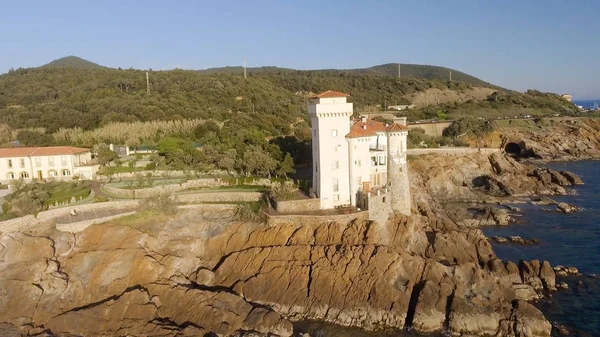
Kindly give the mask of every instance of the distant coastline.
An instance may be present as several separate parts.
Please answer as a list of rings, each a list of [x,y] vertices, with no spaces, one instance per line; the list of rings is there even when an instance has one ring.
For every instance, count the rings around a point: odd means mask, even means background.
[[[596,104],[600,105],[600,97],[599,99],[585,100],[573,100],[572,102],[577,105],[582,106],[585,108],[589,108],[594,106],[594,103],[598,103]]]

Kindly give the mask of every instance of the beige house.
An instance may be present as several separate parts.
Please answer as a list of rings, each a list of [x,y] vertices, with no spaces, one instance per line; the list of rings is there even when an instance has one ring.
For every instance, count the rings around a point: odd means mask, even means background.
[[[6,183],[12,180],[23,178],[25,181],[58,179],[65,180],[69,180],[76,176],[82,179],[93,179],[99,167],[97,164],[92,164],[91,151],[85,148],[63,146],[55,147],[36,147],[4,148],[0,149],[0,182]]]

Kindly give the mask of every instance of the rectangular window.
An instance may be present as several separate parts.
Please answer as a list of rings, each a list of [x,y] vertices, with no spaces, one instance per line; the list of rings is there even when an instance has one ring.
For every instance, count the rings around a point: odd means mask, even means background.
[[[25,168],[25,159],[20,159],[20,168]]]
[[[332,163],[332,169],[335,170],[339,169],[339,161],[337,160],[333,160]]]
[[[67,156],[61,156],[61,165],[63,166],[67,166],[67,158],[68,160]]]
[[[333,178],[333,192],[339,192],[339,183],[337,178]]]
[[[41,167],[42,165],[41,157],[36,157],[35,159],[36,167]]]
[[[337,129],[333,129],[331,132],[331,136],[333,137],[337,137],[338,135],[338,131]]]
[[[55,166],[54,165],[54,157],[48,157],[48,165],[51,167]]]
[[[333,195],[333,201],[337,201],[335,202],[339,201],[339,195],[337,194],[335,195]]]
[[[8,168],[13,168],[12,161],[11,159],[8,159]]]

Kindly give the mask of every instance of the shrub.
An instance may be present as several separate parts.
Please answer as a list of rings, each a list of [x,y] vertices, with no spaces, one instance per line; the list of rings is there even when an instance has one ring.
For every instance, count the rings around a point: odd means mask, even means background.
[[[291,183],[281,182],[281,183],[272,185],[270,195],[272,199],[279,201],[289,200],[293,199],[296,195],[298,189],[295,185]]]
[[[159,194],[161,195],[153,196],[149,197],[142,200],[140,204],[140,209],[144,211],[156,212],[171,215],[175,214],[177,211],[177,206],[175,202],[170,195],[166,194]]]
[[[103,202],[107,202],[111,199],[105,196],[99,196],[97,197],[96,197],[94,202],[97,203]]]
[[[245,203],[238,205],[234,218],[239,221],[260,222],[264,220],[264,213],[260,210],[266,205],[264,200],[260,200],[262,201],[251,203]]]

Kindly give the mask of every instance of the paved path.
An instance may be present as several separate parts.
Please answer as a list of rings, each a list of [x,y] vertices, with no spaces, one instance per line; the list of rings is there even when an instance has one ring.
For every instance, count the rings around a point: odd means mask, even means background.
[[[83,211],[77,211],[75,216],[69,214],[55,218],[56,224],[67,224],[82,221],[112,216],[133,211],[136,210],[136,207],[131,207],[127,208],[118,209],[110,208],[97,210]],[[76,206],[72,208],[76,210]]]

